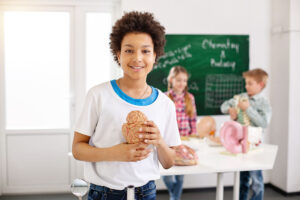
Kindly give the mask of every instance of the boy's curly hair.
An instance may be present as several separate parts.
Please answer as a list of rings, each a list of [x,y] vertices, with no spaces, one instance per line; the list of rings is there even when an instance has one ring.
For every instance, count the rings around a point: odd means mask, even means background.
[[[120,65],[117,57],[117,53],[121,51],[121,43],[124,37],[128,33],[136,32],[139,33],[146,33],[150,35],[152,39],[154,46],[154,51],[156,54],[156,62],[160,56],[164,54],[164,46],[166,42],[165,37],[165,28],[157,21],[156,21],[151,13],[145,12],[132,11],[132,12],[125,13],[123,17],[117,21],[113,27],[112,26],[112,31],[110,35],[110,48],[116,62]]]

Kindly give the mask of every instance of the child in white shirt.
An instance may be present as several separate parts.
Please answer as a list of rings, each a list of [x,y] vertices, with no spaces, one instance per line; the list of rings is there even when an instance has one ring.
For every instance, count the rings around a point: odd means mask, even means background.
[[[135,199],[151,200],[156,198],[156,189],[154,180],[160,178],[159,169],[159,161],[164,168],[169,168],[173,166],[176,153],[169,147],[181,145],[176,118],[175,106],[171,100],[159,90],[148,85],[146,81],[148,73],[152,70],[154,64],[163,53],[165,42],[165,36],[164,27],[157,22],[150,13],[134,12],[129,12],[116,22],[110,36],[110,47],[116,61],[122,67],[124,76],[119,79],[104,83],[94,87],[88,92],[83,110],[77,123],[75,129],[72,151],[75,159],[86,161],[84,173],[85,179],[91,183],[88,200],[104,198],[108,199],[126,199],[126,187],[130,185],[135,186]],[[145,141],[135,144],[127,144],[122,134],[122,126],[126,121],[127,114],[134,110],[138,110],[144,113],[150,121],[147,121],[139,131],[139,136]]]

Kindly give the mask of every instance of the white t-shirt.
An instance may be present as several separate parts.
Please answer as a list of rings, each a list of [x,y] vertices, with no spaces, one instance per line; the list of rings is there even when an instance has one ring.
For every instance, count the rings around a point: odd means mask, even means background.
[[[147,99],[135,99],[130,97],[123,93],[117,85],[115,80],[92,87],[88,93],[83,110],[75,127],[75,131],[91,137],[89,143],[90,145],[102,148],[109,147],[126,142],[122,134],[122,126],[126,121],[127,114],[134,110],[139,110],[147,116],[148,120],[152,120],[157,125],[164,140],[170,146],[176,146],[181,144],[176,118],[175,104],[166,95],[157,89],[152,87],[152,93]],[[156,148],[152,147],[153,150],[146,159],[136,162],[100,161],[102,162],[85,162],[84,175],[86,180],[91,183],[107,187],[114,189],[121,190],[130,185],[137,187],[144,185],[150,180],[160,179],[158,155]]]

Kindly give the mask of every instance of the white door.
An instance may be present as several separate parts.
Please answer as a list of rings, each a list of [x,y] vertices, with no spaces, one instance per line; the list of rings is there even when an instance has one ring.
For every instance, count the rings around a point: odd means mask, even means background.
[[[70,154],[73,134],[72,128],[80,112],[87,89],[96,84],[108,80],[112,77],[111,64],[111,58],[108,46],[108,38],[111,27],[112,12],[96,9],[92,6],[88,7],[81,7],[81,5],[68,6],[44,7],[20,7],[16,8],[8,7],[0,7],[0,117],[0,167],[1,173],[0,190],[4,194],[27,193],[64,192],[69,191],[70,184],[73,179],[82,175],[82,164],[74,160]]]
[[[2,114],[3,120],[2,152],[3,172],[3,193],[13,193],[17,187],[21,193],[58,190],[63,191],[70,184],[70,159],[68,155],[70,147],[71,118],[72,114],[71,103],[71,50],[70,46],[71,36],[71,10],[66,8],[61,10],[50,9],[46,11],[32,10],[20,10],[6,11],[2,13],[4,43],[3,48],[4,55],[3,64],[4,73],[2,100],[4,109]]]

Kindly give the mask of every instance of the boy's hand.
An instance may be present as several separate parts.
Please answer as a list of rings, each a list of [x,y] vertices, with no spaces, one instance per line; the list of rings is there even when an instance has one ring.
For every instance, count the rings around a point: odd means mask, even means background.
[[[240,109],[244,111],[247,110],[248,107],[250,106],[249,101],[248,99],[244,99],[246,100],[239,101],[238,106]]]
[[[148,144],[152,144],[157,147],[162,143],[162,138],[160,134],[160,132],[158,128],[154,122],[152,121],[147,121],[143,124],[145,125],[139,130],[139,138],[140,138],[144,139],[144,143]]]
[[[230,109],[229,107],[229,111],[230,117],[232,120],[236,120],[237,118],[237,110],[236,109],[231,107]]]
[[[149,153],[152,152],[152,149],[146,147],[150,146],[148,144],[140,143],[132,144],[122,143],[115,146],[114,147],[115,153],[114,155],[117,161],[135,162],[138,161],[142,160],[148,157]]]

